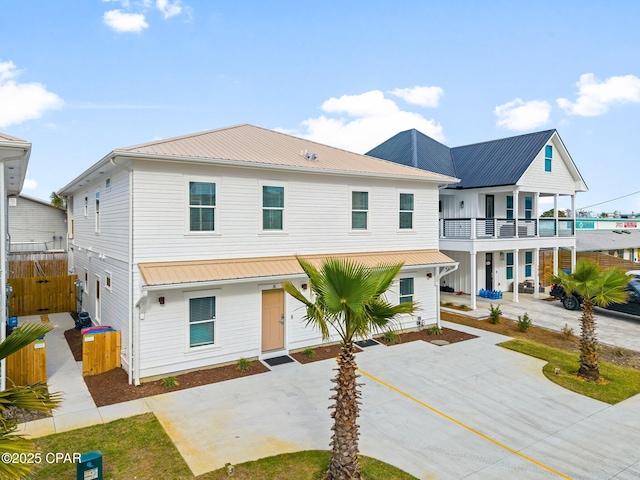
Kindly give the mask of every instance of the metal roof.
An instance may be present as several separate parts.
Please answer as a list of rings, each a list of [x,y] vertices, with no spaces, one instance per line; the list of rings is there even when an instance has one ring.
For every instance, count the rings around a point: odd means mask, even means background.
[[[282,133],[251,125],[244,124],[235,126],[202,132],[116,149],[114,155],[125,153],[167,157],[227,160],[236,164],[288,167],[310,171],[324,171],[338,173],[355,173],[429,180],[442,183],[449,183],[454,180],[429,171],[407,168],[396,163],[369,157]]]
[[[0,132],[0,141],[1,141],[15,142],[26,143],[26,140],[23,140],[16,137],[11,136],[7,134]]]
[[[416,130],[412,129],[398,134],[371,150],[366,154],[405,165],[410,165],[445,175],[459,178],[461,182],[451,186],[455,188],[473,188],[516,184],[539,152],[557,130],[549,130],[468,145],[450,148],[436,141]]]
[[[273,257],[243,258],[215,260],[140,263],[138,266],[146,286],[156,286],[250,279],[298,275],[305,274],[294,255]],[[424,266],[449,265],[457,263],[439,251],[433,249],[429,250],[395,251],[356,253],[300,255],[318,268],[325,258],[348,258],[370,267],[382,264],[402,263],[406,266]]]
[[[640,248],[640,231],[636,230],[629,230],[619,229],[614,231],[610,230],[588,231],[576,229],[576,251],[602,251],[635,248]]]

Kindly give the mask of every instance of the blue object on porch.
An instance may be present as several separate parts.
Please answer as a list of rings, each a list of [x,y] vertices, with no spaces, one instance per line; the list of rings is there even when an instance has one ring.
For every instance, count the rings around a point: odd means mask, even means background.
[[[480,289],[479,294],[480,297],[484,298],[486,297],[486,293],[485,289]]]
[[[9,317],[7,321],[7,325],[12,328],[16,328],[18,325],[18,317],[14,316],[10,317]]]

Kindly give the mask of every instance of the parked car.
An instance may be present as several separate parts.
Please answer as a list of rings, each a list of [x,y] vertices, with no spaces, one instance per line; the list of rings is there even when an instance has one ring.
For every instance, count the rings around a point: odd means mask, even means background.
[[[633,315],[640,316],[640,277],[635,277],[625,286],[629,293],[627,303],[611,303],[605,308],[609,310],[616,311]],[[569,310],[579,310],[582,302],[582,298],[574,292],[573,295],[567,295],[563,287],[558,284],[552,284],[550,294],[551,295],[561,300],[564,307]]]

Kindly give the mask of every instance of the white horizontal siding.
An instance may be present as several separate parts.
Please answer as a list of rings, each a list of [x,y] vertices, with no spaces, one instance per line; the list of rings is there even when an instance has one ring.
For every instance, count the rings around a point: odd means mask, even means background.
[[[179,167],[164,163],[161,171],[156,164],[153,170],[141,171],[147,164],[136,165],[134,185],[135,262],[205,259],[321,253],[332,253],[437,248],[437,186],[410,182],[396,182],[385,180],[366,180],[316,174],[298,174],[194,165]],[[204,181],[215,179],[217,192],[216,231],[213,235],[187,234],[187,181],[199,177]],[[285,231],[276,233],[262,232],[261,185],[285,185]],[[369,227],[367,233],[351,232],[351,190],[369,191]],[[399,193],[407,191],[415,194],[414,232],[408,233],[398,231],[398,213]]]
[[[66,215],[64,211],[23,197],[17,197],[15,206],[9,205],[8,210],[9,233],[11,237],[11,243],[46,243],[48,249],[66,249],[67,230]]]
[[[568,195],[575,194],[576,186],[576,182],[566,164],[572,161],[570,159],[561,157],[558,137],[554,135],[547,144],[553,146],[552,168],[552,172],[545,171],[545,148],[544,146],[518,182],[518,186],[524,187],[536,192],[547,193],[552,193]]]

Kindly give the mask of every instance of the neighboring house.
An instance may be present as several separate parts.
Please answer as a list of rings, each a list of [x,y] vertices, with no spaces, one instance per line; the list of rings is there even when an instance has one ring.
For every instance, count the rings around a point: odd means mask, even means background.
[[[409,130],[398,134],[367,153],[371,156],[459,178],[460,182],[441,190],[439,201],[440,223],[440,250],[461,264],[458,271],[444,279],[441,285],[471,294],[472,308],[476,307],[476,296],[480,289],[505,291],[514,290],[513,301],[518,302],[518,285],[526,281],[539,286],[539,257],[542,250],[553,250],[553,272],[558,270],[558,249],[564,248],[572,250],[572,265],[575,265],[576,238],[575,231],[575,218],[561,218],[557,217],[559,196],[571,197],[571,212],[575,212],[575,196],[577,192],[587,191],[587,187],[556,130],[550,130],[453,148],[448,147],[415,130]],[[539,203],[541,197],[553,197],[555,217],[538,219]],[[539,295],[539,289],[535,288],[535,296]]]
[[[640,220],[633,215],[626,218],[578,218],[576,222],[577,232],[577,252],[600,252],[635,262],[640,261]]]
[[[421,305],[417,313],[400,321],[404,328],[439,322],[439,278],[456,268],[457,263],[438,251],[438,187],[455,182],[456,178],[374,159],[250,125],[240,125],[114,150],[58,192],[68,197],[70,266],[86,285],[83,305],[95,322],[122,330],[122,360],[131,382],[137,384],[141,379],[253,357],[265,359],[322,342],[319,333],[304,325],[302,304],[284,294],[280,282],[286,279],[310,293],[309,282],[293,255],[300,255],[317,263],[328,256],[348,257],[368,264],[405,262],[397,286],[388,294],[393,302],[415,300]]]
[[[4,301],[0,302],[0,339],[4,340],[6,332],[6,321],[8,316],[6,311],[7,299],[7,288],[8,254],[9,249],[8,240],[8,196],[19,194],[23,185],[31,149],[31,144],[23,140],[0,133],[0,161],[2,165],[0,169],[0,291],[4,293]],[[0,391],[6,388],[5,370],[5,361],[3,358],[1,365]]]
[[[52,206],[49,202],[21,194],[20,196],[9,198],[8,205],[10,244],[10,252],[50,251],[54,250],[63,251],[67,249],[67,233],[66,210]]]

